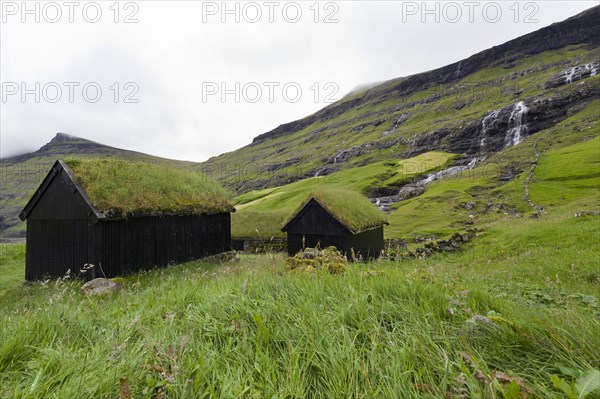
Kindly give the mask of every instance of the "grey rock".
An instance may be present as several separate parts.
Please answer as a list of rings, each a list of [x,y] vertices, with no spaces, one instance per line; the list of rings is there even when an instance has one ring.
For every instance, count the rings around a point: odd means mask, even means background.
[[[95,295],[106,294],[112,292],[118,288],[118,284],[110,279],[102,278],[96,278],[82,285],[81,290],[87,295]]]
[[[595,216],[600,215],[600,212],[598,211],[585,210],[583,211],[579,211],[574,213],[574,217],[578,217]]]
[[[414,185],[406,185],[401,188],[398,194],[399,200],[403,200],[411,198],[420,195],[425,191],[425,187]]]
[[[466,321],[461,329],[463,333],[474,339],[480,338],[486,335],[489,331],[494,329],[498,327],[498,323],[489,318],[485,316],[476,314]]]
[[[322,257],[323,256],[323,252],[315,248],[305,248],[305,249],[302,255],[302,258],[307,259],[314,259],[318,257]]]
[[[465,321],[465,323],[478,324],[490,325],[495,323],[493,320],[485,316],[476,314],[469,319]]]

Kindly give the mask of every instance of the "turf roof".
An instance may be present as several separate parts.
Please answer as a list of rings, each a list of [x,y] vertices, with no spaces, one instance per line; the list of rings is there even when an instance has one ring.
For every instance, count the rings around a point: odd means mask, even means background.
[[[66,159],[65,164],[72,170],[74,179],[86,192],[92,205],[106,216],[165,215],[213,214],[235,211],[229,202],[230,194],[215,181],[200,173],[158,164],[108,159]]]
[[[284,224],[285,227],[307,204],[312,198],[316,201],[329,213],[338,221],[354,234],[380,226],[384,224],[388,224],[386,215],[382,212],[364,196],[360,193],[354,190],[339,188],[323,188],[312,191],[307,198],[287,219]]]

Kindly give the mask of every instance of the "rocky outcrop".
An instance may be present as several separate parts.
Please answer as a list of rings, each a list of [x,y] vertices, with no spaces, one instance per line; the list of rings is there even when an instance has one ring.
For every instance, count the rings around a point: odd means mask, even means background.
[[[375,143],[366,143],[361,145],[356,146],[343,150],[332,156],[328,158],[324,161],[322,166],[315,170],[314,177],[323,176],[327,175],[339,169],[338,166],[347,162],[355,158],[366,154],[370,152],[377,147]]]
[[[548,128],[560,122],[570,116],[573,109],[579,109],[590,101],[600,97],[600,88],[596,85],[588,85],[584,84],[573,90],[557,92],[550,95],[528,98],[521,102],[499,109],[490,111],[487,115],[464,126],[453,130],[447,130],[437,131],[419,138],[415,140],[415,148],[421,152],[440,148],[451,152],[479,155],[495,152],[519,142],[515,141],[517,130],[521,140],[530,135]],[[522,112],[520,121],[518,116],[519,110]]]
[[[415,184],[406,184],[399,189],[395,188],[389,188],[386,190],[381,189],[377,192],[370,194],[376,196],[370,200],[378,207],[378,208],[384,212],[391,212],[393,204],[418,196],[424,193],[426,187]],[[379,195],[383,193],[389,193],[389,191],[397,192],[396,194],[390,195]]]
[[[581,80],[589,77],[594,76],[600,71],[600,61],[596,61],[596,62],[579,65],[562,71],[553,77],[545,84],[545,88],[555,88],[567,84]]]
[[[423,247],[415,249],[414,251],[409,251],[407,255],[409,257],[424,258],[439,252],[453,252],[460,248],[462,244],[469,242],[476,234],[476,229],[470,229],[462,233],[454,233],[449,239],[428,240],[425,242]]]
[[[270,131],[262,134],[254,138],[252,143],[255,144],[270,138],[278,137],[297,132],[319,121],[335,118],[350,109],[361,103],[361,97],[347,101],[337,102],[321,110],[316,113],[302,119],[281,125]]]

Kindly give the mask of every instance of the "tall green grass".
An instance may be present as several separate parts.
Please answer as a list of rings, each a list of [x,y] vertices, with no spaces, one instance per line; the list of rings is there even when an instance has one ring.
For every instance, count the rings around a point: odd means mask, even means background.
[[[315,273],[297,273],[286,270],[283,255],[243,256],[238,263],[215,264],[196,262],[126,277],[118,291],[108,296],[85,297],[76,282],[64,281],[18,285],[1,301],[2,339],[0,343],[0,396],[9,398],[166,398],[297,398],[316,397],[339,398],[433,398],[544,397],[561,392],[552,386],[552,376],[571,382],[567,369],[582,373],[598,367],[598,297],[580,293],[575,286],[564,287],[573,298],[560,304],[529,299],[530,289],[519,283],[508,295],[497,287],[498,281],[510,286],[512,281],[486,277],[497,266],[535,287],[546,284],[545,276],[528,272],[542,264],[521,266],[507,262],[507,256],[479,256],[479,252],[466,251],[437,258],[349,265],[344,276]],[[596,283],[581,279],[578,288],[592,290]],[[476,315],[489,317],[482,322],[473,322]],[[498,376],[505,375],[516,382],[509,383]]]
[[[25,262],[25,244],[14,244],[0,243],[0,302],[2,301],[2,297],[9,291],[24,280],[25,274],[24,266]]]

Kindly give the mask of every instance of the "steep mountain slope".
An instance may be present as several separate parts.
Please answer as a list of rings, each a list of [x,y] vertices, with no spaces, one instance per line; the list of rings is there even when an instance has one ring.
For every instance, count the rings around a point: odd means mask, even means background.
[[[356,188],[368,195],[391,215],[386,237],[420,243],[424,238],[443,237],[472,228],[486,228],[500,220],[559,213],[571,217],[574,212],[599,213],[600,164],[589,159],[600,159],[600,149],[598,145],[600,106],[600,50],[594,20],[600,16],[600,7],[595,7],[573,18],[481,53],[459,63],[430,72],[385,83],[353,95],[302,120],[290,123],[257,137],[251,145],[210,160],[205,170],[215,170],[224,183],[244,194],[237,196],[238,211],[233,217],[233,235],[240,237],[268,236],[281,237],[280,225],[287,212],[314,186],[326,184]],[[434,153],[445,155],[433,162],[430,158]]]
[[[194,167],[194,163],[170,160],[132,151],[115,148],[63,133],[58,133],[52,140],[37,151],[0,160],[0,182],[1,187],[0,194],[0,240],[7,240],[24,237],[25,229],[25,224],[18,219],[18,215],[46,174],[51,166],[57,159],[72,157],[90,157],[113,158],[154,162],[184,167]]]
[[[457,156],[447,153],[425,153],[409,159],[384,161],[336,172],[326,176],[310,178],[278,187],[248,192],[236,198],[238,211],[232,216],[232,234],[236,237],[284,237],[279,228],[292,207],[302,199],[307,190],[324,185],[342,186],[366,191],[383,190],[396,184],[404,184],[392,203],[384,206],[385,197],[374,197],[381,207],[389,212],[390,225],[385,228],[386,238],[403,240],[409,244],[415,244],[431,238],[442,238],[474,228],[482,231],[500,223],[507,229],[517,220],[531,217],[543,224],[550,218],[570,223],[574,215],[587,216],[600,216],[600,100],[596,100],[555,126],[527,137],[521,143],[490,155],[471,167],[447,167]]]
[[[239,193],[277,186],[317,175],[326,175],[339,170],[392,158],[407,158],[430,150],[440,150],[470,156],[486,156],[535,133],[555,125],[600,96],[598,80],[590,77],[596,75],[600,66],[600,27],[596,22],[600,17],[600,7],[595,7],[574,17],[480,53],[460,62],[424,73],[390,81],[353,94],[303,119],[282,125],[255,138],[252,144],[235,151],[210,159],[203,167],[216,178]],[[569,84],[586,79],[586,85]]]

